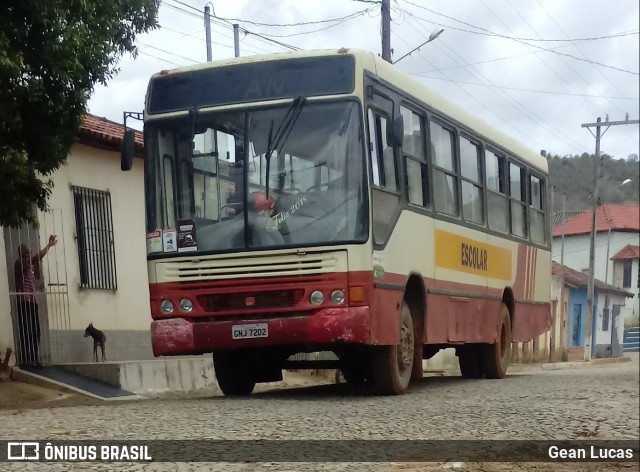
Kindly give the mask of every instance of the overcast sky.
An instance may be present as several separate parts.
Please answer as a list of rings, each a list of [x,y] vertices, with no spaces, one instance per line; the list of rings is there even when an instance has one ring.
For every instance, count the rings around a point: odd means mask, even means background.
[[[570,155],[595,152],[595,138],[580,124],[593,122],[608,115],[611,121],[639,118],[639,1],[632,0],[392,0],[391,45],[395,61],[426,40],[432,32],[445,28],[439,37],[403,59],[396,65],[439,93],[469,110],[537,152],[544,149],[554,154]],[[213,3],[216,17],[212,26],[213,59],[234,57],[233,32],[228,20],[251,32],[304,50],[349,47],[381,53],[379,4],[350,0],[236,0]],[[206,0],[163,0],[159,16],[160,29],[138,37],[139,54],[137,58],[123,57],[120,63],[121,72],[105,87],[97,87],[88,104],[91,113],[122,123],[122,111],[142,111],[147,83],[151,75],[160,70],[207,61],[203,14]],[[639,125],[612,126],[601,140],[601,151],[620,159],[639,152]],[[252,34],[240,33],[240,52],[243,56],[284,51],[288,48]],[[293,24],[340,18],[354,14],[344,21],[280,27],[273,24]],[[620,35],[613,38],[591,39],[610,35]]]

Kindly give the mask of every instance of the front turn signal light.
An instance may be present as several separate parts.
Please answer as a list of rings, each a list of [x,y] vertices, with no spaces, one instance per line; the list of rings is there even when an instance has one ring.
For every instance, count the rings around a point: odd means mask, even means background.
[[[349,288],[349,301],[352,302],[364,302],[365,300],[364,292],[364,288],[359,286],[353,286]]]

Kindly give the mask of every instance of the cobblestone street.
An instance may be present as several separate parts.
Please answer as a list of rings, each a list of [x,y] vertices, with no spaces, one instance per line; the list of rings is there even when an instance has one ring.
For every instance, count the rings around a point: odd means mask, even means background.
[[[427,377],[413,386],[407,395],[399,397],[370,397],[344,384],[259,392],[244,400],[219,397],[146,401],[24,411],[18,414],[8,411],[1,414],[0,438],[13,440],[160,439],[538,439],[639,439],[639,366],[637,361],[575,369],[543,370],[538,367],[518,367],[502,381],[480,380],[464,380],[460,377]],[[104,464],[73,464],[73,470],[320,470],[369,470],[392,471],[443,470],[443,465],[388,464],[295,464],[161,464]],[[481,465],[465,464],[465,470],[609,470],[601,464],[540,464],[507,464]],[[12,464],[10,470],[43,470],[42,464]],[[47,464],[47,470],[68,470],[68,464]],[[622,470],[638,470],[636,465],[627,464]]]

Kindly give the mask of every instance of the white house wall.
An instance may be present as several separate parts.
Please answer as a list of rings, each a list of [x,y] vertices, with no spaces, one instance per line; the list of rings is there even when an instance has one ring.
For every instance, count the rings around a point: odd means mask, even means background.
[[[608,232],[597,233],[595,241],[594,270],[594,275],[596,279],[606,282],[617,287],[622,287],[622,274],[614,273],[614,261],[610,260],[615,254],[628,245],[637,245],[640,237],[638,233],[612,231],[610,241],[608,241]],[[564,265],[581,272],[589,269],[590,235],[565,237],[564,246]],[[637,286],[638,268],[635,264],[632,273],[632,284],[631,289],[625,289],[635,294],[634,298],[628,298],[622,303],[626,306],[622,310],[624,322],[629,325],[638,325],[638,291]],[[561,263],[561,238],[554,238],[552,244],[552,260]],[[607,260],[607,245],[609,245],[608,258]]]
[[[97,329],[105,331],[107,337],[106,348],[106,360],[148,359],[152,357],[149,328],[151,323],[146,261],[145,221],[143,181],[143,161],[136,158],[132,170],[128,172],[121,172],[119,153],[77,144],[73,146],[65,166],[56,171],[52,177],[55,186],[49,201],[49,206],[54,212],[58,211],[61,221],[40,226],[43,233],[50,231],[53,226],[56,232],[63,232],[61,240],[64,248],[57,247],[51,258],[58,258],[58,267],[65,264],[68,290],[69,327],[52,334],[52,348],[61,350],[55,358],[70,361],[89,361],[93,344],[90,338],[83,338],[85,328],[92,322]],[[85,187],[110,193],[112,211],[117,290],[113,291],[80,288],[80,273],[73,194],[70,186]],[[47,235],[41,233],[41,241],[46,241]]]
[[[595,344],[596,356],[610,356],[607,351],[608,347],[612,345],[613,305],[625,305],[626,298],[620,295],[609,294],[602,292],[597,295],[597,316],[595,336]],[[615,336],[619,345],[622,345],[624,332],[624,314],[622,309],[617,321]],[[604,310],[607,296],[609,299],[609,322],[606,330],[603,329],[603,324]]]
[[[590,235],[582,235],[577,236],[565,237],[564,244],[564,265],[578,271],[589,269]],[[613,275],[613,265],[611,260],[607,261],[607,250],[608,239],[607,232],[602,233],[597,233],[595,241],[594,272],[595,278],[608,283],[612,285]],[[639,233],[632,233],[612,232],[611,237],[609,251],[609,259],[628,244],[638,244]],[[561,263],[561,238],[554,238],[552,245],[552,259],[557,262]],[[609,267],[608,274],[606,274],[607,262],[609,263]],[[605,281],[605,275],[608,275],[608,281]]]
[[[637,259],[632,260],[631,279],[631,287],[623,289],[634,294],[634,297],[626,300],[626,306],[624,310],[625,319],[625,325],[628,327],[640,326],[640,305],[639,300],[638,275],[638,265],[640,261]],[[623,287],[623,261],[615,261],[613,273],[613,285],[620,287]]]

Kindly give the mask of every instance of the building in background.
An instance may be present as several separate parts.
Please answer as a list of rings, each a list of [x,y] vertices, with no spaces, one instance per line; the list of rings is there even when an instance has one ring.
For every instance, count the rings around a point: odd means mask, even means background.
[[[588,274],[580,272],[553,261],[552,270],[554,280],[559,282],[558,286],[563,286],[564,293],[560,295],[556,289],[552,295],[553,300],[561,299],[563,308],[554,322],[561,325],[561,337],[560,346],[567,351],[567,361],[584,360],[584,350],[586,343]],[[609,357],[620,357],[623,353],[623,341],[624,333],[623,310],[628,299],[633,297],[633,293],[595,279],[594,284],[594,315],[592,321],[592,357],[596,358]]]
[[[637,326],[639,313],[638,306],[638,258],[633,259],[633,247],[637,248],[640,243],[640,205],[605,204],[598,207],[596,215],[596,225],[594,267],[594,278],[631,293],[631,297],[626,299],[624,306],[619,309],[625,326]],[[585,211],[553,227],[552,259],[560,264],[563,241],[562,234],[564,225],[564,265],[576,271],[588,274],[592,217],[591,211]],[[626,269],[628,274],[629,266],[632,273],[630,279],[623,277]],[[631,283],[628,288],[623,285]]]

